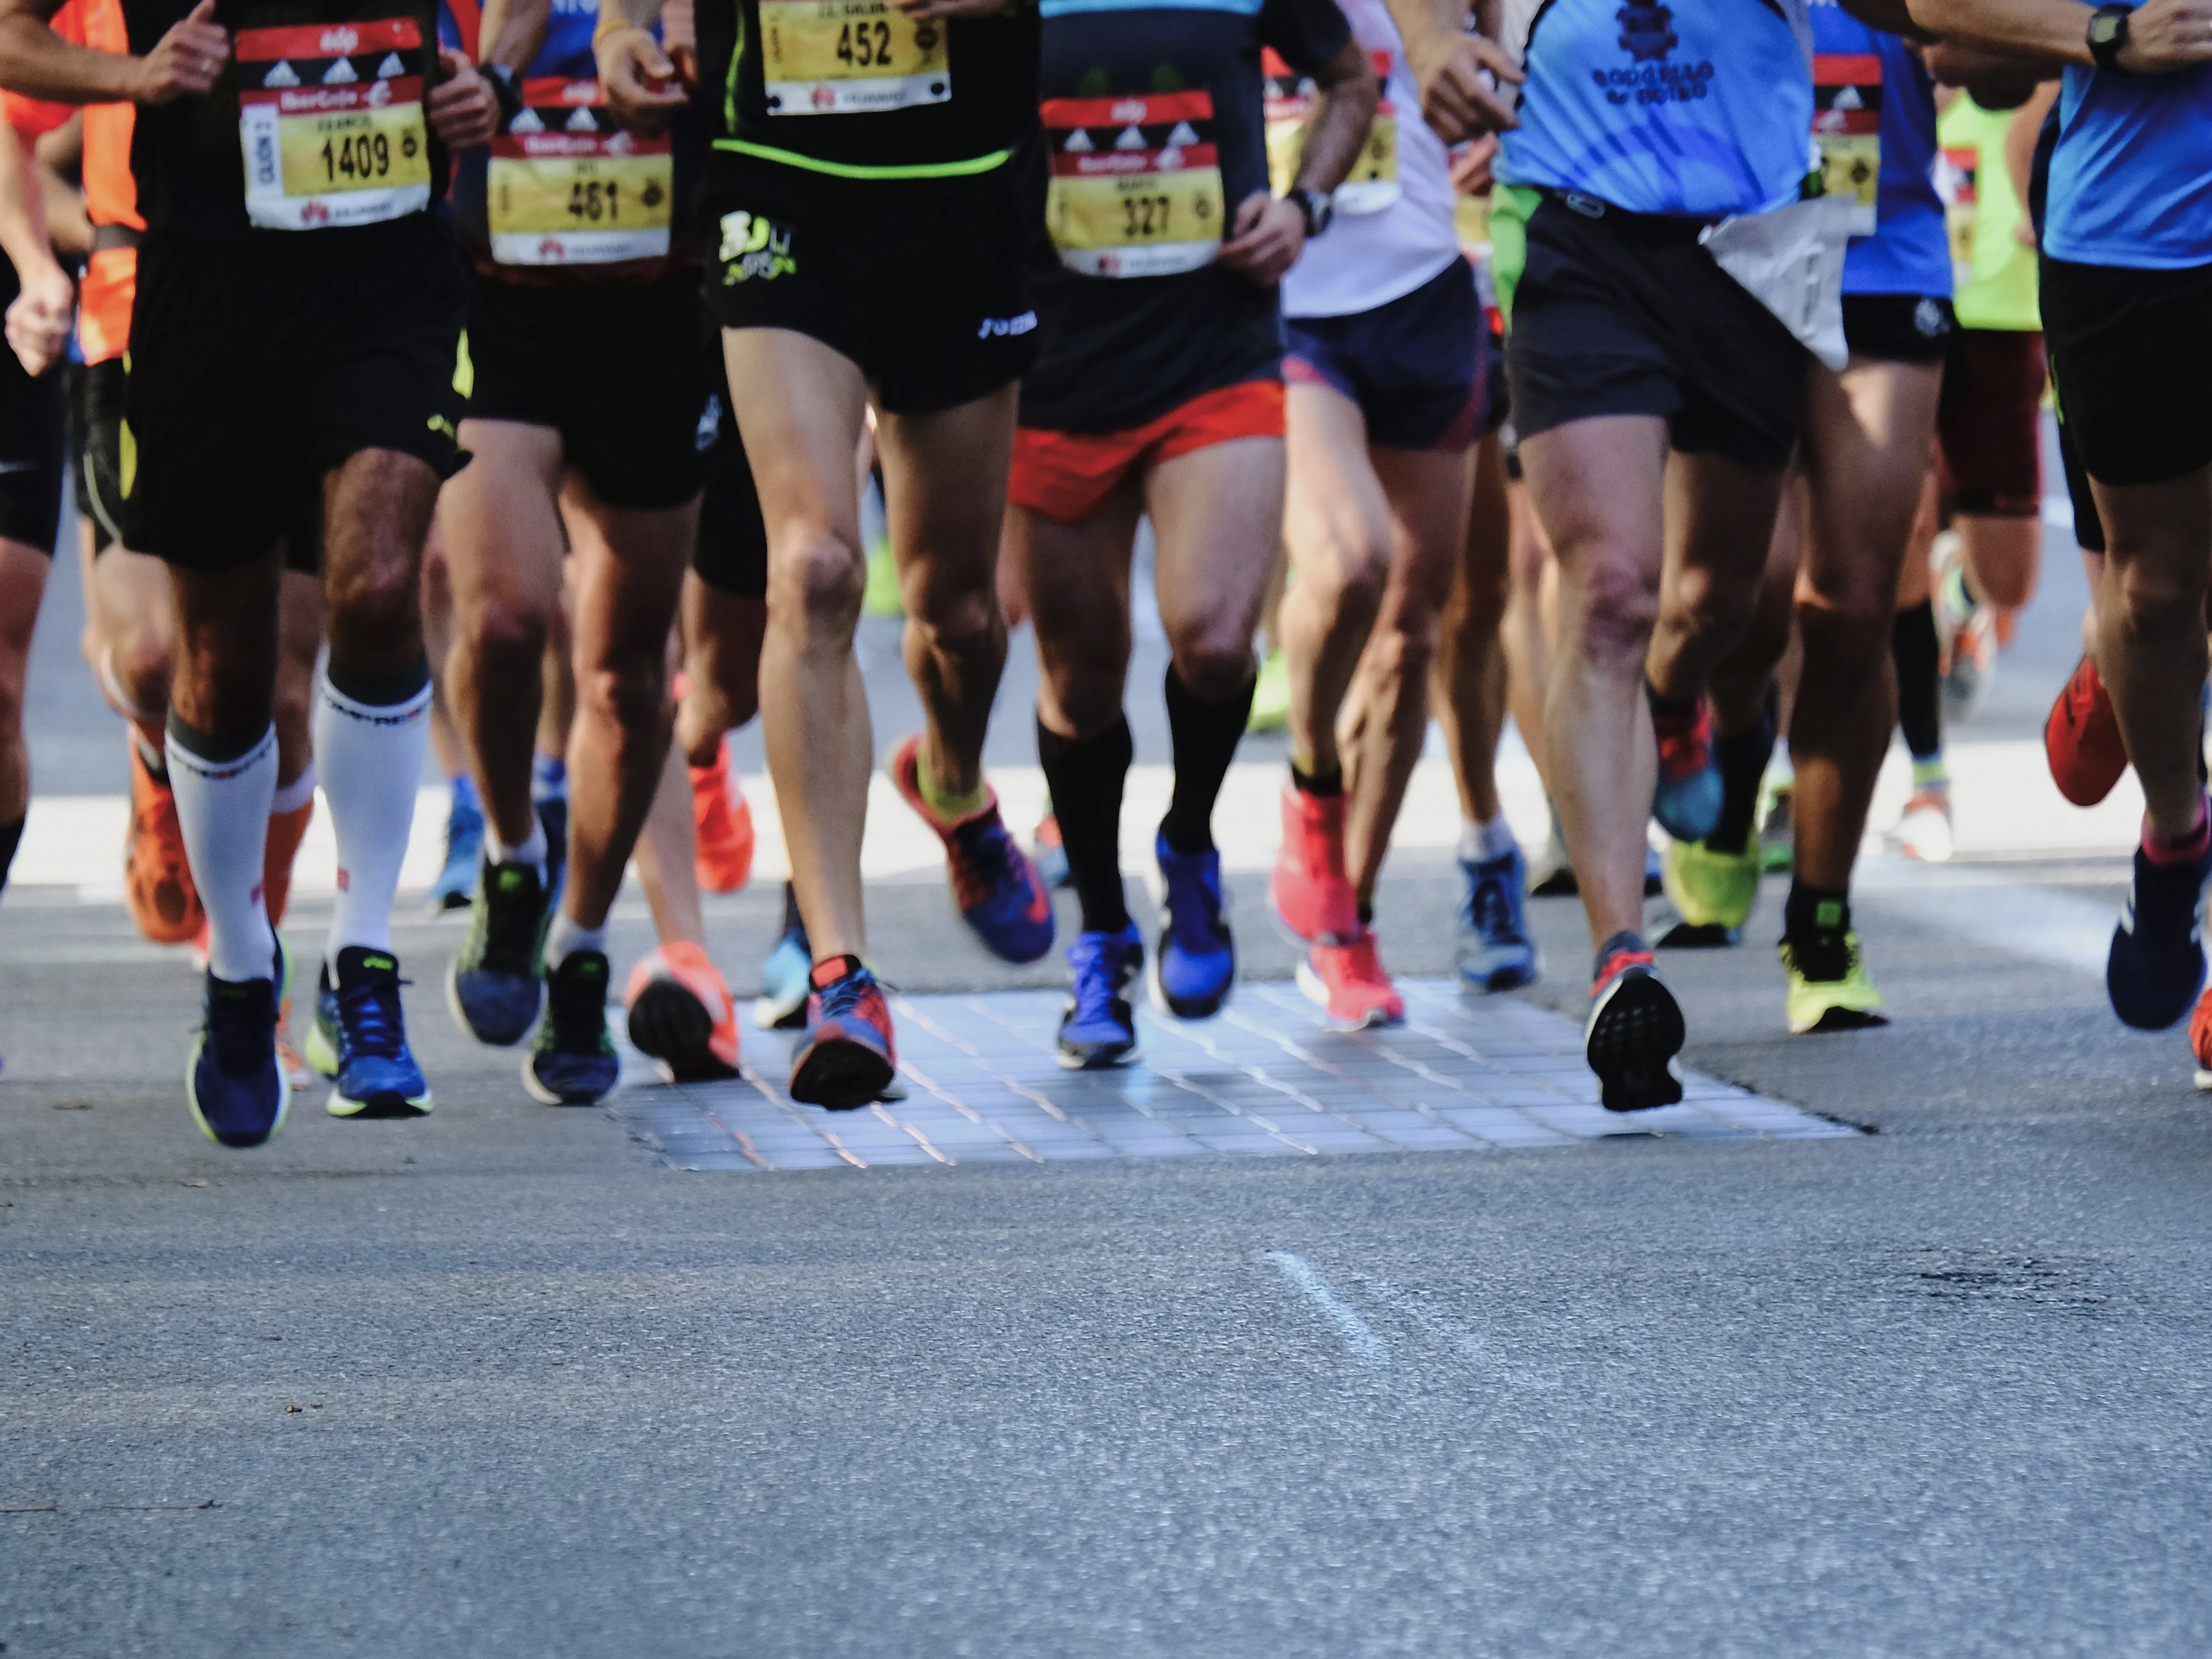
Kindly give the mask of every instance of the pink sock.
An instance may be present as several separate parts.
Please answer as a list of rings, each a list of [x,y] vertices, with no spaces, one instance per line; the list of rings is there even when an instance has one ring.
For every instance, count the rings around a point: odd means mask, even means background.
[[[2189,863],[2202,858],[2212,842],[2212,811],[2208,811],[2208,803],[2201,799],[2194,828],[2184,836],[2169,841],[2156,836],[2146,821],[2142,843],[2144,853],[2154,864],[2166,866]]]

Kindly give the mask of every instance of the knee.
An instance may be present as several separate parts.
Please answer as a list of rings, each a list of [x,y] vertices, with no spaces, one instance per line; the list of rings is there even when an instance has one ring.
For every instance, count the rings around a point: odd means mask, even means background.
[[[2106,597],[2116,597],[2132,631],[2188,633],[2202,627],[2206,586],[2201,568],[2192,571],[2169,562],[2136,560],[2112,563],[2106,586]]]
[[[1656,585],[1633,568],[1602,565],[1584,573],[1562,601],[1571,605],[1577,625],[1573,631],[1584,657],[1597,660],[1631,659],[1640,665],[1659,613]]]
[[[1388,526],[1340,526],[1331,533],[1324,556],[1310,560],[1298,568],[1296,588],[1306,588],[1333,611],[1371,617],[1380,606],[1390,574],[1392,549]]]
[[[545,649],[551,622],[548,611],[514,594],[492,593],[476,595],[457,619],[457,635],[463,647],[476,661],[479,673],[532,673]]]
[[[989,586],[944,592],[931,585],[908,603],[908,627],[917,631],[931,648],[957,656],[1003,637],[1006,629],[994,587]]]
[[[650,731],[662,718],[666,699],[666,672],[661,657],[657,653],[641,653],[632,659],[603,665],[578,677],[579,703],[612,721],[625,732]]]
[[[1253,680],[1255,669],[1250,635],[1214,621],[1189,626],[1170,642],[1175,673],[1195,698],[1206,703],[1224,702],[1241,693]]]
[[[865,562],[860,550],[825,530],[811,532],[804,540],[772,547],[770,569],[770,616],[812,633],[848,637],[858,623],[866,577]]]
[[[1755,581],[1725,581],[1708,569],[1692,566],[1681,568],[1670,584],[1665,598],[1665,609],[1672,621],[1694,632],[1734,636],[1749,627],[1758,611],[1759,588]]]
[[[125,629],[111,642],[110,662],[113,675],[129,700],[140,709],[156,712],[165,706],[175,667],[174,641],[167,627],[154,623],[138,623]]]

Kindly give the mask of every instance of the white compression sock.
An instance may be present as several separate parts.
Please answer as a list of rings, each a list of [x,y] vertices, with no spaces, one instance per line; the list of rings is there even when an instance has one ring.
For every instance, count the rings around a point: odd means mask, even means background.
[[[279,768],[274,726],[243,756],[218,761],[204,758],[185,745],[173,723],[166,744],[166,759],[190,866],[210,924],[210,968],[217,978],[238,983],[271,975],[273,942],[263,893],[265,837]]]
[[[426,670],[420,689],[397,703],[376,705],[357,701],[325,680],[318,696],[313,731],[320,779],[337,845],[338,890],[327,947],[331,962],[348,945],[390,951],[390,913],[411,830],[417,787],[428,750],[431,693]]]
[[[1483,862],[1502,857],[1514,850],[1517,844],[1510,824],[1504,813],[1485,823],[1462,818],[1457,855],[1467,862]]]
[[[594,928],[587,928],[568,917],[564,909],[557,915],[550,930],[544,954],[545,965],[549,971],[557,967],[570,954],[577,951],[595,951],[604,955],[607,951],[609,930],[605,922]]]
[[[296,811],[311,799],[317,787],[317,772],[312,758],[299,776],[289,783],[278,785],[273,797],[270,811],[272,817]]]

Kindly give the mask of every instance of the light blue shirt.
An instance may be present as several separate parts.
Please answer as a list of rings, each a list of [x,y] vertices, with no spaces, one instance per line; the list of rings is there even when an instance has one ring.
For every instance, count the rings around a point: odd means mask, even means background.
[[[2049,255],[2069,262],[2132,268],[2181,269],[2212,263],[2212,64],[2170,74],[2127,75],[2071,66],[2065,72],[2059,106],[2060,133],[2052,163],[2043,247]]]

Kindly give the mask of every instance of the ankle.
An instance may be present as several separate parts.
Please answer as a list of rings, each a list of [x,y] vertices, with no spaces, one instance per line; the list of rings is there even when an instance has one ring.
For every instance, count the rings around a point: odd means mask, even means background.
[[[2172,838],[2157,836],[2147,817],[2142,842],[2142,852],[2155,865],[2174,865],[2189,863],[2203,858],[2212,843],[2212,813],[2208,813],[2207,803],[2200,798],[2194,825],[2184,835]]]

